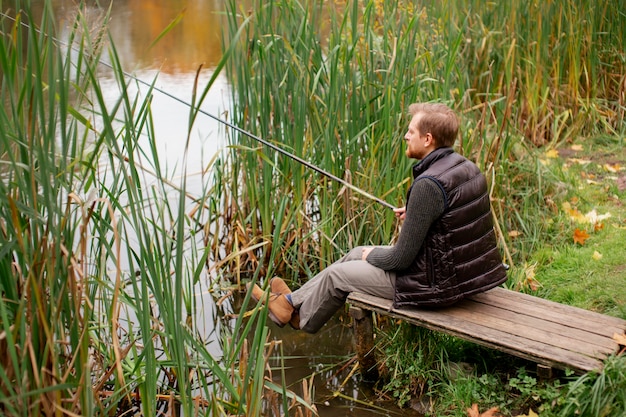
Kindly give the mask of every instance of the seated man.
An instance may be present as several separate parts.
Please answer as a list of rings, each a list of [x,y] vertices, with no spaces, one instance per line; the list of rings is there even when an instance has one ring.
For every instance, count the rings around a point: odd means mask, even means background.
[[[355,291],[393,300],[395,307],[433,307],[450,305],[469,295],[493,288],[506,280],[506,272],[496,244],[486,179],[476,165],[452,149],[458,133],[459,121],[454,112],[444,104],[415,103],[409,106],[411,120],[405,137],[407,157],[419,160],[413,167],[413,182],[408,192],[406,206],[394,211],[404,222],[396,244],[392,246],[356,247],[342,258],[323,270],[293,293],[281,278],[273,278],[270,282],[268,305],[270,319],[281,327],[289,323],[295,328],[311,333],[317,332],[343,305],[349,293]],[[256,285],[252,289],[252,297],[257,301],[264,298],[264,291]]]

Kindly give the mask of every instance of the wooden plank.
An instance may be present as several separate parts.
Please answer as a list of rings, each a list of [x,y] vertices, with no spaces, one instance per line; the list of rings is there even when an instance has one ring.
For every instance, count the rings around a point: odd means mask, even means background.
[[[606,334],[600,334],[576,327],[576,318],[569,318],[566,323],[560,322],[550,317],[549,314],[542,314],[530,315],[525,312],[514,308],[508,309],[487,304],[482,304],[469,300],[469,304],[459,303],[455,308],[463,308],[470,309],[477,314],[499,317],[510,321],[512,326],[521,324],[558,334],[580,342],[594,344],[603,347],[607,347]]]
[[[611,343],[611,339],[606,336],[588,332],[571,326],[572,320],[567,324],[544,320],[516,311],[504,309],[484,304],[479,304],[472,301],[466,303],[459,303],[454,309],[466,310],[472,314],[477,315],[483,320],[496,321],[503,331],[514,333],[526,336],[534,340],[533,333],[537,332],[537,335],[546,335],[546,339],[556,338],[564,343],[563,347],[571,345],[576,346],[580,352],[591,352],[595,350],[602,352],[610,352],[614,350],[614,343]]]
[[[586,315],[580,313],[585,310],[569,307],[567,314],[563,311],[555,311],[551,305],[545,305],[538,303],[533,305],[522,301],[491,297],[485,298],[472,297],[471,300],[475,302],[484,304],[507,310],[518,312],[528,316],[537,318],[547,322],[552,322],[563,326],[577,329],[603,337],[617,333],[623,332],[626,321],[620,326],[613,325],[614,321],[610,320],[606,323],[602,324],[594,320],[590,320]]]
[[[515,302],[517,305],[524,304],[528,306],[540,306],[542,310],[549,310],[566,316],[572,314],[581,319],[592,323],[596,323],[602,326],[607,326],[621,328],[623,332],[626,325],[626,320],[579,308],[559,303],[538,297],[498,287],[497,287],[491,290],[469,297],[469,298],[478,300],[483,299],[497,299]]]
[[[484,314],[485,306],[479,311],[471,305],[465,305],[452,309],[448,309],[441,311],[442,315],[455,317],[484,327],[499,330],[505,333],[513,334],[535,342],[557,347],[570,351],[595,357],[608,354],[615,350],[613,344],[606,346],[602,346],[582,340],[578,340],[568,335],[569,327],[564,332],[562,326],[554,331],[549,330],[530,324],[524,323],[526,317],[509,311],[505,311],[508,316]]]
[[[488,297],[472,297],[473,301],[500,308],[515,311],[544,320],[572,326],[575,323],[577,327],[583,330],[594,333],[605,334],[608,328],[618,329],[618,326],[613,326],[608,322],[603,324],[595,320],[592,320],[584,314],[584,310],[571,307],[567,307],[567,310],[555,309],[553,303],[545,304],[540,302],[536,303],[529,303],[521,299],[516,300],[503,297],[496,297],[492,295]]]
[[[350,298],[350,303],[359,307],[385,314],[431,330],[443,332],[484,346],[539,363],[561,369],[571,369],[577,372],[584,372],[601,368],[602,364],[599,360],[550,346],[541,345],[522,337],[477,325],[457,318],[453,316],[442,320],[445,324],[441,324],[442,318],[436,319],[442,313],[427,310],[418,318],[406,314],[404,310],[388,310],[392,303],[388,300],[378,299],[377,300],[389,301],[388,305],[380,304],[371,299],[364,303],[361,293],[358,299]]]
[[[608,354],[616,352],[619,346],[612,338],[614,332],[623,334],[626,329],[626,321],[610,317],[501,288],[497,288],[485,293],[475,295],[449,308],[432,310],[422,309],[392,309],[392,301],[357,293],[352,293],[347,301],[352,304],[406,321],[436,331],[440,331],[501,351],[546,365],[564,369],[569,368],[580,373],[602,368],[602,361]],[[601,319],[608,319],[603,323]]]
[[[488,305],[507,310],[516,311],[529,317],[535,318],[567,328],[578,329],[601,337],[605,337],[614,333],[623,331],[622,328],[606,324],[604,325],[578,317],[575,313],[567,314],[549,309],[544,309],[541,305],[517,304],[508,300],[500,300],[490,299]]]

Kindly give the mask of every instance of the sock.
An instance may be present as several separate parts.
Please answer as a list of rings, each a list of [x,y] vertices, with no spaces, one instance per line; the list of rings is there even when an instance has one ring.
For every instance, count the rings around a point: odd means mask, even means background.
[[[285,297],[292,306],[293,306],[293,302],[291,296],[291,294],[285,294]]]

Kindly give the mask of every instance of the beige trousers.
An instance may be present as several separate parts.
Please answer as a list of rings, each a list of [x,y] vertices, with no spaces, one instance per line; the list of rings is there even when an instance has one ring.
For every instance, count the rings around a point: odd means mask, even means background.
[[[309,333],[315,333],[332,317],[337,310],[343,306],[349,293],[355,291],[393,300],[396,274],[394,272],[382,270],[361,259],[363,247],[356,247],[339,260],[323,270],[291,294],[293,305],[299,310],[300,318],[300,328]]]

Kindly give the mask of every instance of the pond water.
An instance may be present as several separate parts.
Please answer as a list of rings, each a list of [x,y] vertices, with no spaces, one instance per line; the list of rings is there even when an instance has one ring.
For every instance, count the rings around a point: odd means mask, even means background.
[[[126,72],[148,83],[157,78],[156,87],[186,103],[190,102],[196,73],[201,68],[199,75],[200,86],[206,85],[221,56],[221,15],[222,1],[216,0],[136,0],[120,1],[116,0],[111,8],[110,27],[116,48]],[[300,393],[303,379],[310,379],[313,373],[314,397],[320,416],[418,416],[414,411],[399,409],[389,402],[375,402],[376,396],[366,384],[362,384],[351,374],[354,364],[351,360],[354,351],[352,333],[344,316],[338,315],[316,335],[279,328],[270,323],[272,337],[280,342],[285,361],[287,382],[293,390]],[[168,179],[184,173],[181,169],[187,137],[188,106],[163,94],[155,93],[152,105],[158,149]],[[189,191],[200,190],[201,172],[208,160],[225,145],[223,127],[212,118],[200,116],[195,126],[189,146],[187,169]],[[230,97],[228,80],[221,75],[211,89],[202,107],[203,111],[218,117],[228,111]],[[51,0],[60,30],[73,21],[76,4],[73,0]],[[112,103],[117,97],[116,84],[109,70],[103,67],[101,82],[106,86],[108,82],[112,87],[103,89]],[[96,22],[102,19],[103,9],[92,6],[86,9],[86,17]],[[155,45],[151,46],[165,28],[180,16],[181,22]],[[31,1],[34,8],[42,7],[44,0]]]

